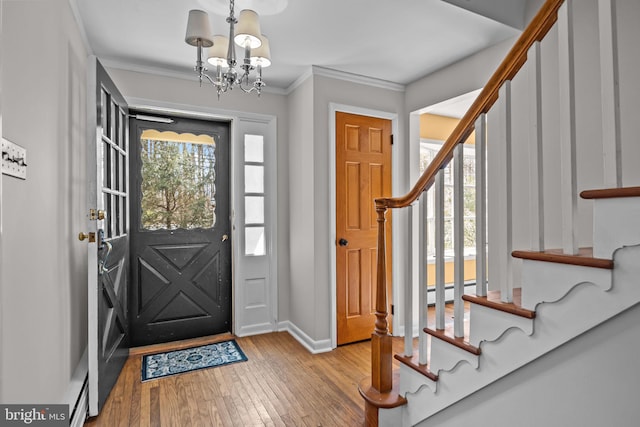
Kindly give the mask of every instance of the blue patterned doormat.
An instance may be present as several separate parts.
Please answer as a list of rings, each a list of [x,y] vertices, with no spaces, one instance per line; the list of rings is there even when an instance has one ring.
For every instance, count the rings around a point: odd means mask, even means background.
[[[206,368],[220,366],[238,362],[247,361],[247,358],[234,339],[228,341],[220,342],[201,346],[143,356],[142,363],[142,381],[149,380],[172,375]]]

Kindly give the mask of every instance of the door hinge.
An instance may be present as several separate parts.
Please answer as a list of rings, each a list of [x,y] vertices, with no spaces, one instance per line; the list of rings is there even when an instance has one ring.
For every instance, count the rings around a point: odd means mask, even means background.
[[[394,315],[394,306],[395,305],[391,304],[391,315]]]
[[[390,136],[390,142],[392,146],[394,143],[394,136],[392,133]]]

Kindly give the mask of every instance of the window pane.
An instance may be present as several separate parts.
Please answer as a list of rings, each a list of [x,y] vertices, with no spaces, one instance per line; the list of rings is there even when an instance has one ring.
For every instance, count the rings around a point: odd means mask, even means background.
[[[261,256],[266,254],[265,248],[265,244],[264,227],[245,227],[245,255]]]
[[[264,166],[245,165],[245,193],[264,193]]]
[[[215,167],[216,161],[215,150],[216,146],[212,136],[207,135],[177,134],[173,132],[160,132],[153,130],[145,130],[140,137],[142,211],[141,225],[143,229],[173,229],[212,228],[215,223]]]
[[[248,133],[245,137],[245,162],[258,162],[260,163],[264,162],[263,135],[249,135]]]
[[[264,224],[264,197],[260,196],[246,196],[245,199],[245,223],[250,224]]]

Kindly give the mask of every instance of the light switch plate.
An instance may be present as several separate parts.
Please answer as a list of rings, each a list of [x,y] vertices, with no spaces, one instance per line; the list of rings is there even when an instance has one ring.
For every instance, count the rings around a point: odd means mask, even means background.
[[[26,154],[26,149],[2,137],[1,147],[2,157],[2,163],[1,170],[3,174],[21,179],[26,180],[27,163]]]

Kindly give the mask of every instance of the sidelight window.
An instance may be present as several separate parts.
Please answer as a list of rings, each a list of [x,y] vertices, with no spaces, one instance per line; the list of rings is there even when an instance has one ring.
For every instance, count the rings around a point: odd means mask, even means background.
[[[264,137],[260,135],[245,134],[244,139],[244,207],[245,255],[252,256],[261,256],[266,254],[265,229],[265,174],[264,151]]]

